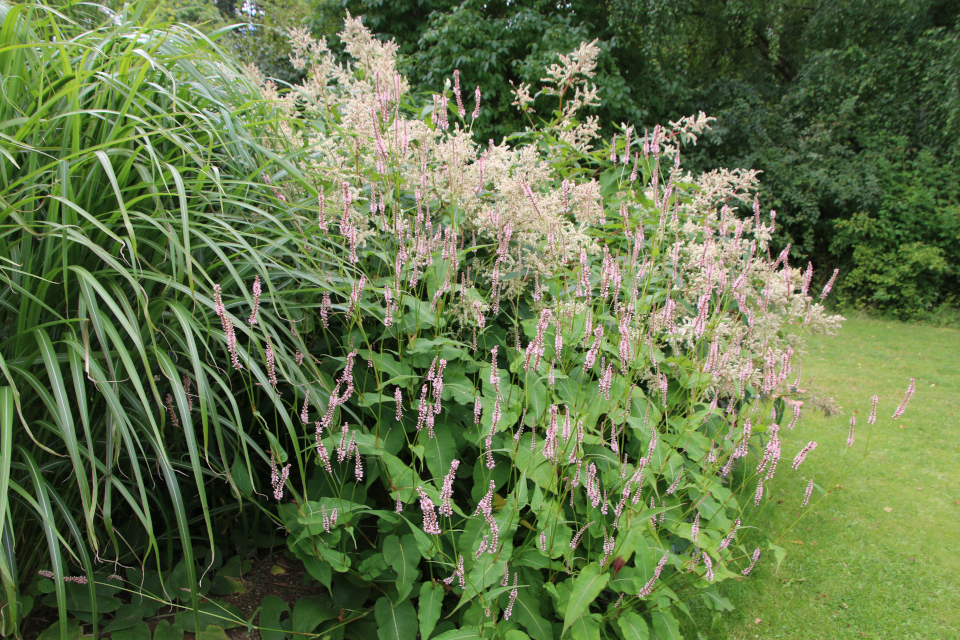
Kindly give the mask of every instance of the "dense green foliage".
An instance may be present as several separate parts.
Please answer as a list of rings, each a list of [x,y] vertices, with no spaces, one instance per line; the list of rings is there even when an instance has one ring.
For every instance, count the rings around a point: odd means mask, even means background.
[[[0,4],[0,68],[7,90],[0,99],[2,256],[0,267],[0,574],[4,633],[16,632],[23,616],[44,606],[57,608],[60,638],[77,637],[79,624],[150,636],[146,620],[169,606],[153,637],[222,637],[222,626],[245,624],[276,640],[298,634],[326,637],[433,638],[673,638],[692,597],[719,611],[730,608],[715,587],[785,553],[774,542],[743,543],[751,507],[770,498],[763,484],[785,468],[778,431],[796,425],[802,334],[838,328],[809,288],[812,275],[767,254],[773,223],[761,212],[741,221],[728,206],[755,202],[756,180],[748,171],[686,175],[678,153],[709,124],[698,117],[645,134],[623,131],[607,142],[578,114],[603,51],[585,44],[545,74],[557,114],[506,144],[476,145],[471,138],[475,117],[448,92],[425,104],[396,72],[394,54],[353,19],[342,32],[347,65],[301,32],[292,47],[306,81],[287,94],[245,72],[201,32],[182,26],[149,28],[100,8]],[[245,615],[219,602],[244,564],[244,549],[280,527],[288,549],[325,590],[289,606],[273,597]],[[815,442],[793,459],[796,470]]]
[[[437,92],[455,67],[469,85],[479,84],[489,98],[487,120],[476,129],[479,140],[500,136],[529,124],[511,109],[511,83],[537,83],[544,60],[581,40],[598,39],[603,54],[597,79],[603,103],[598,112],[607,128],[620,121],[644,128],[701,110],[718,119],[717,127],[686,161],[693,168],[735,166],[764,170],[763,194],[779,215],[775,247],[790,245],[792,258],[843,270],[839,287],[849,302],[913,316],[922,315],[940,304],[957,304],[952,293],[958,290],[958,201],[952,189],[960,180],[960,50],[957,3],[944,0],[759,2],[755,0],[684,2],[637,0],[598,2],[486,2],[478,0],[389,3],[355,0],[344,3],[383,37],[397,39],[405,67],[416,86]],[[553,117],[544,101],[539,117]]]
[[[247,435],[257,431],[252,401],[234,387],[209,351],[225,339],[211,308],[212,284],[234,278],[242,283],[274,262],[296,265],[301,252],[280,233],[265,234],[275,196],[261,176],[276,172],[261,141],[275,126],[271,110],[225,55],[198,32],[188,28],[147,29],[93,7],[72,9],[70,20],[43,6],[0,4],[0,73],[4,86],[0,107],[0,217],[3,221],[0,308],[1,429],[0,516],[4,528],[0,558],[5,633],[43,596],[18,590],[34,581],[38,569],[51,570],[53,594],[43,600],[65,612],[71,602],[88,621],[121,606],[106,578],[125,567],[166,567],[183,557],[180,585],[157,585],[176,601],[199,602],[193,542],[212,548],[213,523],[236,509],[208,501],[206,485],[221,477],[216,494],[233,504],[254,490],[248,470],[265,459],[259,444]],[[262,352],[261,338],[253,337],[242,348]],[[237,298],[223,296],[228,308],[247,298],[235,287]],[[275,326],[276,318],[264,313],[261,326]],[[73,573],[88,586],[62,580]]]

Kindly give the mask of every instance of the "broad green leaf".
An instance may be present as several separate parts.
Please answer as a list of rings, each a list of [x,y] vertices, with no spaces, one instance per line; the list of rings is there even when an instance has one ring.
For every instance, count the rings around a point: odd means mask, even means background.
[[[496,560],[494,555],[485,552],[474,565],[473,569],[468,572],[466,579],[467,587],[455,610],[472,601],[477,595],[493,585],[499,583],[505,572],[505,560]]]
[[[397,457],[387,453],[382,453],[381,458],[386,467],[389,482],[391,486],[391,491],[400,490],[401,494],[401,499],[405,502],[412,501],[416,495],[416,488],[420,484],[414,471],[411,467],[403,462]]]
[[[600,635],[601,617],[597,614],[585,613],[577,618],[570,627],[569,634],[572,640],[600,640]]]
[[[417,442],[425,448],[425,456],[427,465],[436,485],[441,487],[442,479],[449,472],[451,463],[456,456],[456,448],[454,439],[447,424],[438,423],[434,428],[434,437],[430,437],[427,429],[421,429]]]
[[[682,640],[679,630],[679,620],[668,611],[653,611],[652,616],[653,628],[656,640]]]
[[[144,618],[146,613],[146,608],[141,605],[133,604],[125,604],[120,606],[110,624],[103,628],[103,632],[107,633],[132,627]]]
[[[61,634],[60,622],[56,622],[45,630],[38,636],[37,640],[58,640],[65,637],[68,640],[75,640],[82,637],[83,633],[83,629],[79,622],[75,621],[70,621],[67,626],[65,635]]]
[[[295,603],[292,615],[292,629],[294,633],[301,634],[311,633],[324,621],[336,618],[339,611],[327,597],[315,595],[302,597]]]
[[[436,625],[441,615],[442,603],[445,592],[441,585],[431,582],[425,582],[421,587],[419,595],[418,608],[418,615],[421,640],[428,640]]]
[[[608,573],[600,574],[600,566],[594,562],[586,566],[574,580],[564,617],[563,634],[583,612],[584,613],[605,587],[610,577]]]
[[[483,640],[483,637],[478,634],[475,629],[467,628],[452,630],[435,637],[434,640]]]
[[[383,555],[385,560],[399,574],[396,585],[398,592],[398,601],[405,599],[411,591],[413,583],[419,573],[417,567],[421,559],[420,553],[417,546],[416,538],[410,533],[400,538],[394,535],[389,536],[385,539]]]
[[[532,437],[528,431],[520,439],[515,459],[515,464],[518,470],[526,474],[528,478],[544,490],[555,491],[557,483],[557,476],[554,468],[541,452],[543,442],[539,442],[535,452],[529,451]]]
[[[734,608],[731,602],[726,598],[722,596],[715,590],[711,590],[701,592],[701,596],[709,607],[717,611],[732,611]]]
[[[442,398],[444,400],[452,400],[462,405],[472,404],[476,395],[476,390],[472,381],[459,371],[444,375],[444,384]]]
[[[349,522],[353,513],[369,510],[368,506],[336,498],[323,498],[318,501],[307,501],[304,507],[305,515],[297,517],[300,523],[311,528],[311,534],[318,535],[324,531],[322,527],[324,510],[329,519],[333,509],[337,509],[337,524],[341,525]]]
[[[772,542],[768,542],[768,549],[772,550],[774,553],[776,561],[776,566],[775,573],[778,573],[782,562],[784,560],[786,553],[785,549],[777,545]]]
[[[405,385],[405,382],[399,382],[413,377],[413,371],[408,365],[398,362],[394,356],[388,353],[380,353],[374,352],[371,359],[370,350],[362,349],[358,351],[358,358],[362,361],[368,361],[372,359],[374,365],[374,369],[378,372],[381,384],[384,384],[391,381],[396,384]],[[392,401],[392,395],[389,399],[383,401]]]
[[[384,557],[382,553],[376,553],[362,560],[357,569],[363,578],[370,581],[374,580],[388,568]]]
[[[208,625],[206,629],[196,634],[196,640],[230,640],[223,628],[217,625]]]
[[[540,615],[540,604],[538,598],[530,589],[520,589],[514,605],[514,614],[518,622],[525,627],[529,636],[534,640],[554,640],[553,627]]]
[[[154,630],[153,640],[182,640],[184,633],[182,626],[176,623],[172,625],[167,620],[160,620]],[[264,635],[264,640],[268,640],[267,639]]]
[[[151,633],[149,627],[145,621],[140,621],[131,627],[116,631],[111,634],[111,638],[115,640],[151,640]],[[196,640],[203,640],[199,634]]]
[[[624,640],[649,640],[649,627],[646,621],[640,614],[631,611],[622,615],[617,619],[617,623],[622,633]]]
[[[505,640],[530,640],[530,636],[523,632],[517,629],[511,629],[506,632],[505,636]]]
[[[263,640],[283,640],[288,637],[287,631],[290,627],[290,622],[288,619],[285,623],[281,623],[280,618],[284,613],[289,614],[290,612],[289,607],[286,602],[274,594],[269,594],[263,598],[259,618],[259,630]]]
[[[304,567],[311,576],[330,590],[331,586],[331,569],[330,565],[315,557],[310,557],[297,553],[297,557],[304,563]]]
[[[377,632],[380,640],[410,640],[416,637],[417,630],[417,619],[415,610],[409,600],[403,600],[394,606],[387,597],[382,597],[377,600],[375,607],[375,615],[378,627]]]
[[[402,517],[409,525],[416,539],[419,552],[425,558],[431,558],[436,552],[436,544],[433,538],[422,530],[422,521],[414,522],[404,516]]]

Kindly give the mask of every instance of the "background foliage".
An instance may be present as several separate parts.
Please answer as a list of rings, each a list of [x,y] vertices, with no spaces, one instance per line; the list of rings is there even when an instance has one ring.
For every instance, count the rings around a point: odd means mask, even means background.
[[[955,306],[953,294],[957,289],[957,200],[952,188],[960,177],[960,53],[957,4],[948,0],[802,2],[659,2],[652,0],[572,2],[385,2],[349,0],[342,7],[364,17],[375,33],[399,43],[403,67],[416,87],[436,92],[455,67],[460,69],[468,86],[480,85],[488,99],[484,122],[474,130],[478,139],[496,138],[529,124],[509,107],[511,83],[536,82],[544,61],[582,40],[597,40],[603,52],[598,78],[603,104],[599,112],[606,127],[622,122],[644,128],[702,110],[719,120],[704,144],[691,151],[686,165],[700,169],[734,166],[764,170],[763,193],[780,218],[775,247],[790,245],[794,260],[812,260],[826,272],[841,267],[840,285],[846,302],[919,318],[941,305]],[[313,12],[326,20],[344,10],[327,3]],[[317,34],[333,35],[332,29],[319,28]]]

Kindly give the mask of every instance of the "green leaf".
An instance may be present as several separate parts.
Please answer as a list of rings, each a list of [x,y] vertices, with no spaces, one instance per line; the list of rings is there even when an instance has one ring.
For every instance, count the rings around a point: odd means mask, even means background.
[[[433,538],[424,532],[421,526],[422,522],[413,522],[405,516],[402,516],[410,527],[416,539],[419,552],[425,558],[432,558],[436,551],[436,544]]]
[[[208,625],[205,630],[196,634],[196,640],[230,640],[223,628],[217,625]]]
[[[530,636],[523,632],[517,629],[511,629],[506,632],[505,636],[505,640],[530,640]]]
[[[418,444],[424,446],[425,450],[426,463],[437,485],[440,486],[443,477],[447,475],[452,461],[456,456],[456,448],[454,439],[447,424],[438,423],[434,429],[434,437],[430,438],[427,429],[421,430],[418,439]]]
[[[377,600],[375,607],[375,615],[378,627],[377,632],[380,640],[409,640],[415,637],[417,632],[417,619],[415,610],[409,600],[403,600],[394,606],[387,597],[382,597]]]
[[[442,603],[445,592],[441,585],[431,582],[425,582],[421,587],[419,595],[418,608],[419,608],[418,615],[421,640],[428,640],[436,625],[441,615]]]
[[[418,549],[416,538],[411,534],[407,534],[401,539],[394,535],[388,536],[384,542],[384,549],[383,554],[386,561],[398,574],[396,586],[398,591],[398,601],[406,598],[412,589],[412,585],[419,573],[417,567],[421,559],[421,555]]]
[[[619,617],[617,621],[619,627],[622,633],[624,640],[649,640],[649,627],[646,621],[642,616],[635,612],[627,612]]]
[[[376,553],[363,560],[357,568],[358,571],[364,579],[370,581],[374,580],[387,569],[387,564],[382,553]]]
[[[656,640],[682,640],[679,630],[679,620],[668,611],[654,611],[652,614],[653,628]]]
[[[776,566],[775,573],[778,573],[782,562],[784,560],[786,553],[785,549],[769,541],[768,545],[768,549],[772,550],[774,553],[776,561]]]
[[[459,629],[448,631],[434,638],[434,640],[484,640],[475,630],[468,628]]]
[[[308,634],[312,632],[323,622],[337,617],[338,611],[331,601],[327,598],[322,596],[306,596],[299,599],[294,606],[292,617],[292,629],[295,634]]]
[[[600,634],[601,618],[599,614],[585,613],[576,619],[570,627],[570,637],[574,640],[600,640]]]
[[[151,640],[151,634],[150,629],[146,622],[141,620],[131,627],[116,631],[111,634],[112,640]],[[202,639],[198,634],[198,640]]]
[[[59,640],[64,637],[68,640],[75,640],[83,636],[83,632],[82,627],[78,621],[71,620],[67,625],[66,631],[66,635],[61,635],[60,622],[56,622],[45,630],[38,636],[37,640]]]
[[[311,528],[311,534],[318,535],[323,532],[322,526],[324,509],[328,518],[334,509],[337,509],[337,520],[338,526],[349,522],[353,513],[369,510],[368,506],[336,498],[323,498],[318,501],[306,501],[304,509],[305,515],[298,517],[299,523]]]
[[[594,562],[586,566],[574,580],[569,601],[564,616],[563,634],[572,625],[597,597],[602,591],[609,580],[609,574],[605,573],[601,575],[599,565]]]
[[[706,603],[708,607],[717,611],[732,611],[734,608],[731,602],[726,598],[722,596],[715,590],[708,591],[704,591],[700,594]]]
[[[534,640],[553,640],[554,636],[552,627],[540,614],[539,601],[534,593],[528,589],[521,589],[514,606],[514,613],[518,622],[525,627],[530,637]]]
[[[181,625],[175,623],[171,625],[168,621],[164,620],[158,622],[154,630],[153,640],[182,640],[184,633],[184,631]]]
[[[331,586],[331,569],[330,565],[323,562],[319,559],[314,557],[309,557],[298,554],[296,555],[303,563],[306,570],[311,576],[330,590]]]
[[[416,489],[419,484],[415,471],[408,465],[395,456],[388,453],[383,453],[380,458],[386,466],[386,470],[388,474],[388,479],[391,485],[391,490],[399,489],[401,492],[401,498],[404,502],[408,502],[412,500],[416,494]]]
[[[263,598],[261,605],[259,620],[259,630],[263,640],[283,640],[289,636],[285,631],[289,630],[290,624],[289,620],[284,624],[280,619],[285,612],[288,616],[290,612],[288,604],[277,596],[270,594]]]
[[[104,633],[109,633],[120,630],[129,628],[134,626],[144,618],[146,611],[144,606],[132,604],[123,604],[117,611],[113,620],[103,630]]]
[[[466,578],[467,587],[455,610],[472,601],[475,596],[500,581],[506,572],[505,560],[495,560],[495,556],[484,553],[469,572]],[[509,556],[508,552],[505,556]]]

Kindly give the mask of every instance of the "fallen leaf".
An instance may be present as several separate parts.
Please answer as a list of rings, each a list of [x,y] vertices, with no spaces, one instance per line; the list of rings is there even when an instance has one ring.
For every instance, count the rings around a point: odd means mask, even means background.
[[[891,507],[884,507],[884,511],[888,512],[892,512],[893,510],[893,508]]]
[[[760,624],[762,621],[762,619],[760,618],[756,618],[754,622],[754,624]]]
[[[794,544],[799,544],[801,545],[805,543],[799,540],[792,540],[794,541],[790,541]]]
[[[286,573],[286,569],[278,565],[273,565],[271,569],[271,574],[275,576],[280,575]]]

